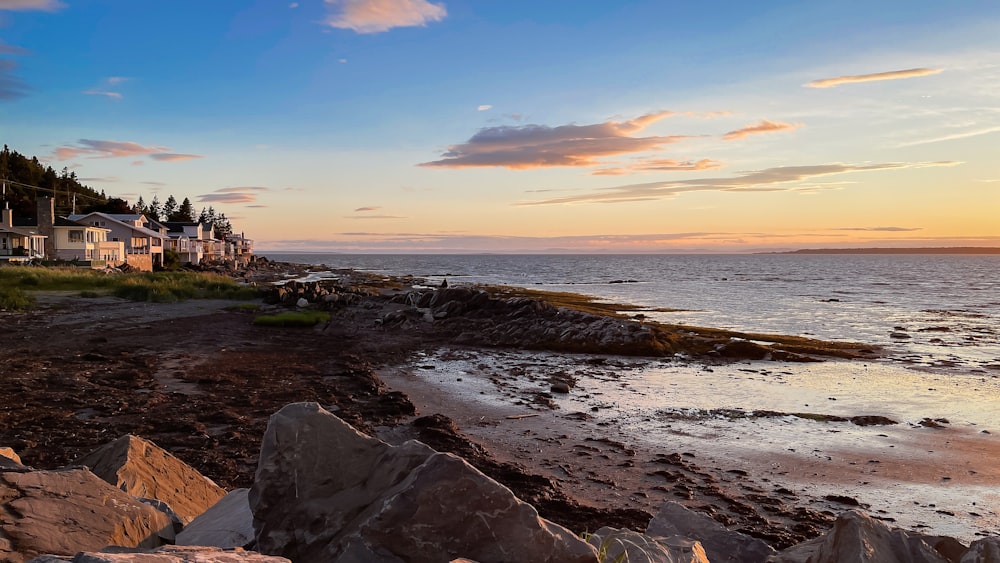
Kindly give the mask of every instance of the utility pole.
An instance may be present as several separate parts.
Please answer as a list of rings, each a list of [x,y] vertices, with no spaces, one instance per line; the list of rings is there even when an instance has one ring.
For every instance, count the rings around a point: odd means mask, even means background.
[[[72,204],[72,213],[70,214],[75,215],[76,213],[76,193],[73,193]]]

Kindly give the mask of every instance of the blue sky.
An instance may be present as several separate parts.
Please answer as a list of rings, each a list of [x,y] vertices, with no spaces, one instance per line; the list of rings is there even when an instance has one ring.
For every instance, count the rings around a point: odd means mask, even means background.
[[[736,252],[799,247],[1000,245],[1000,33],[1000,2],[936,2],[518,2],[395,0],[302,0],[298,2],[0,0],[0,138],[15,150],[72,170],[94,188],[132,200],[172,195],[223,211],[264,249],[318,251]]]

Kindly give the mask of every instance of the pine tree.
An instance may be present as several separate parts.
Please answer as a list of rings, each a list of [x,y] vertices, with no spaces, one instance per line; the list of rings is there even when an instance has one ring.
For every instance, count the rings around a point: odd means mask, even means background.
[[[185,197],[178,209],[167,221],[190,222],[194,222],[194,210],[189,198]]]
[[[176,213],[178,208],[178,204],[174,196],[171,193],[163,205],[161,216],[164,220],[168,221],[172,221]]]
[[[147,217],[155,221],[160,221],[163,212],[163,208],[156,195],[155,194],[147,209]]]

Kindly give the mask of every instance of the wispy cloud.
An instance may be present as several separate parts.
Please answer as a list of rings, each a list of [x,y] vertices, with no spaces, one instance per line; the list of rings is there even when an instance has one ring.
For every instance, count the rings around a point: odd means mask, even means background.
[[[795,191],[804,188],[813,190],[818,187],[814,184],[803,186],[801,182],[818,177],[850,173],[941,166],[953,166],[961,163],[949,162],[887,163],[864,165],[832,164],[780,167],[748,172],[737,176],[725,178],[702,178],[674,181],[634,184],[611,187],[583,193],[535,201],[519,202],[517,206],[580,203],[616,203],[653,200],[670,198],[682,193],[704,191],[751,192]]]
[[[643,161],[633,165],[595,170],[592,174],[612,176],[623,175],[638,172],[661,171],[696,171],[718,169],[722,167],[722,163],[709,159],[703,159],[696,161],[681,161],[670,159],[652,159]]]
[[[425,26],[429,23],[443,20],[448,15],[444,4],[436,4],[423,0],[325,0],[327,5],[333,9],[333,13],[326,19],[326,24],[334,28],[349,29],[361,34],[380,33],[399,27]]]
[[[56,0],[0,0],[0,11],[45,11],[52,12],[64,8],[65,4]]]
[[[378,206],[366,206],[364,207],[360,207],[355,209],[354,211],[357,212],[370,212],[379,210],[382,207]]]
[[[937,74],[943,72],[944,69],[924,68],[909,69],[859,75],[848,75],[819,79],[806,83],[804,86],[812,88],[830,88],[845,84],[877,81],[905,79]]]
[[[803,123],[794,123],[774,122],[767,120],[761,120],[759,123],[748,125],[740,129],[731,131],[723,135],[723,139],[727,141],[742,139],[748,136],[752,135],[785,131],[791,131],[803,126]]]
[[[1000,125],[991,127],[971,130],[941,136],[896,144],[895,147],[900,148],[962,139],[1000,132]]]
[[[922,228],[913,228],[889,226],[880,226],[878,227],[848,227],[831,229],[837,231],[852,231],[875,232],[912,232],[922,230]]]
[[[238,204],[256,204],[258,193],[271,191],[271,188],[260,186],[243,186],[241,187],[230,187],[220,188],[211,193],[198,196],[198,202],[215,203]],[[265,207],[261,205],[247,205],[247,207]]]
[[[590,125],[566,125],[551,127],[542,125],[502,126],[483,128],[465,143],[449,146],[442,159],[419,164],[426,167],[503,167],[513,169],[566,166],[587,167],[600,164],[599,157],[642,152],[660,148],[688,137],[682,136],[660,136],[638,137],[631,136],[657,121],[672,115],[670,111],[661,111],[622,122],[609,121]]]
[[[8,60],[0,59],[0,100],[14,100],[26,96],[29,90],[28,86],[14,73],[17,65],[14,61]]]
[[[9,45],[0,40],[0,55],[15,55],[19,56],[23,55],[28,54],[29,50],[13,45]]]
[[[191,154],[167,153],[156,153],[150,155],[150,158],[158,161],[175,162],[191,160],[204,158],[203,156]]]
[[[104,79],[101,86],[83,91],[84,95],[92,95],[103,96],[115,99],[123,99],[123,94],[115,90],[109,88],[126,82],[129,78],[117,76],[113,76]]]
[[[157,146],[147,146],[132,142],[111,141],[107,140],[80,139],[76,145],[66,145],[56,148],[53,155],[58,160],[63,161],[79,157],[98,158],[117,158],[143,156],[148,156],[153,159],[163,161],[179,161],[202,158],[200,155],[171,153],[169,147]],[[144,161],[134,161],[134,164],[140,164]]]
[[[258,191],[256,192],[266,191],[270,191],[270,188],[261,186],[245,186],[241,187],[232,187],[222,188],[215,190],[215,193],[240,193]]]
[[[344,216],[344,218],[349,219],[360,219],[367,220],[371,219],[380,220],[405,219],[405,216],[383,215],[369,215],[356,215]]]
[[[484,105],[480,105],[477,107],[477,111],[486,111],[492,109],[493,106],[488,104],[482,104]]]

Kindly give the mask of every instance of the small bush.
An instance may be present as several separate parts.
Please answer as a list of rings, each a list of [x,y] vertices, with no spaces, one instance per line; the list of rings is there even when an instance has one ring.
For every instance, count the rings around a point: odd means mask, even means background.
[[[253,303],[240,303],[242,304],[228,306],[223,309],[230,311],[251,312],[255,312],[260,309],[260,305]]]
[[[0,287],[0,310],[24,310],[30,308],[34,302],[33,298],[20,289],[15,287]]]
[[[326,322],[330,320],[330,313],[323,311],[289,311],[271,315],[262,315],[255,318],[253,324],[259,326],[305,327],[310,327],[322,322]]]
[[[80,297],[83,298],[96,298],[101,296],[101,294],[95,291],[87,290],[85,290],[80,292]]]

